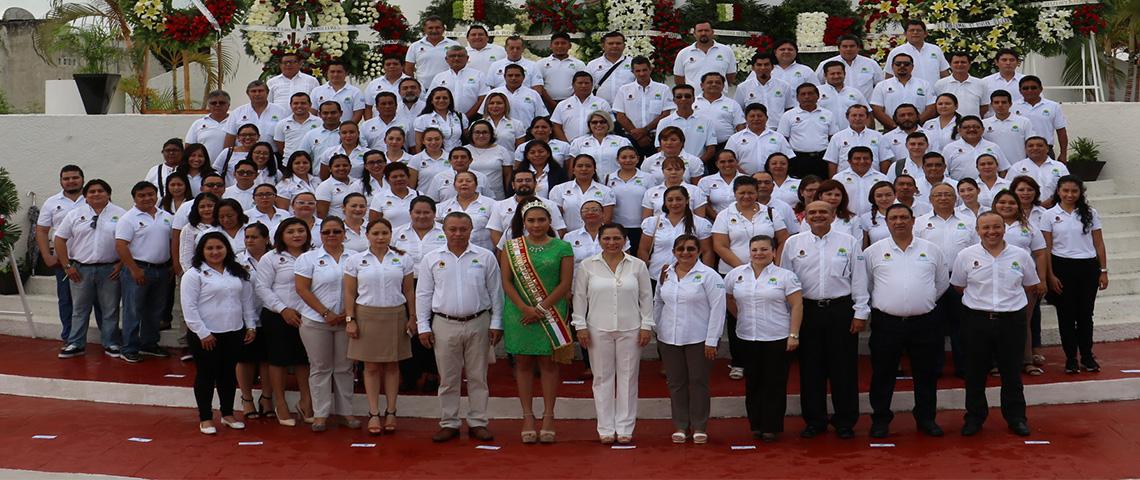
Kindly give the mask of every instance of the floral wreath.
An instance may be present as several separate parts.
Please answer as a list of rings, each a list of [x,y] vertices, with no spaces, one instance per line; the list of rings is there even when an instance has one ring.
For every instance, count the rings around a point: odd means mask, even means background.
[[[179,50],[194,50],[211,44],[217,39],[229,34],[240,20],[248,5],[248,0],[203,0],[204,5],[217,22],[221,30],[217,38],[213,35],[217,30],[195,6],[179,9],[172,9],[170,0],[118,0],[124,15],[133,30],[132,35],[150,43],[157,43]]]
[[[999,49],[1019,47],[1021,41],[1014,28],[1014,20],[1018,12],[1008,4],[1007,0],[937,0],[927,4],[926,19],[927,23],[964,24],[994,20],[999,23],[987,27],[966,29],[948,28],[931,31],[929,40],[947,53],[957,51],[966,52],[972,56],[972,74],[982,76],[990,72],[990,65],[994,56]]]
[[[302,34],[298,33],[283,34],[278,32],[251,30],[245,32],[246,52],[263,64],[263,77],[280,72],[279,57],[285,53],[298,53],[302,58],[302,71],[321,77],[325,63],[336,59],[346,62],[350,74],[359,75],[361,71],[359,58],[364,47],[351,41],[357,33],[344,30]],[[307,21],[312,20],[311,27],[336,27],[349,25],[349,18],[343,5],[338,0],[255,0],[248,13],[247,25],[258,27],[275,27],[288,17],[290,28],[304,28]]]
[[[860,0],[858,8],[859,12],[864,18],[864,27],[868,34],[863,49],[866,54],[877,61],[881,62],[885,60],[890,50],[904,42],[904,37],[900,34],[887,32],[897,29],[901,29],[908,18],[923,18],[922,6],[923,0]]]
[[[456,31],[461,30],[463,26],[475,24],[489,26],[505,27],[509,30],[514,30],[514,26],[518,21],[518,9],[507,0],[434,0],[420,15],[421,20],[430,16],[437,16],[443,21],[445,28]],[[421,27],[416,26],[414,34],[421,35]]]
[[[380,44],[363,53],[362,76],[366,78],[376,78],[383,75],[383,59],[388,56],[403,58],[407,50],[407,43],[411,37],[409,23],[399,6],[391,5],[386,0],[381,0],[374,3],[363,1],[356,2],[349,11],[350,17],[354,24],[368,25],[379,35]]]

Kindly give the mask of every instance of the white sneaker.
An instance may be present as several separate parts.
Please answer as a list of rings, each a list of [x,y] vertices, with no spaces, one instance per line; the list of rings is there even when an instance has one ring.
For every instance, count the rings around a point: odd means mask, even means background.
[[[742,367],[730,367],[729,378],[733,380],[740,380],[744,378],[744,371]]]

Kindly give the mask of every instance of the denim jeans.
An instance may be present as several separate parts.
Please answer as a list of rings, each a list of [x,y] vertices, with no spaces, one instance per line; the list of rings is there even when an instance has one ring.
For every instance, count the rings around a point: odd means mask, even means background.
[[[118,280],[112,280],[110,276],[114,268],[113,264],[97,265],[77,265],[76,268],[81,277],[80,282],[70,282],[70,291],[72,314],[70,335],[67,341],[69,345],[85,347],[89,320],[94,304],[99,306],[101,322],[99,328],[101,332],[101,342],[104,348],[120,345],[119,316],[120,285]]]
[[[54,268],[56,282],[58,309],[62,328],[60,338],[65,342],[70,338],[73,310],[70,283],[65,273],[62,269]],[[101,310],[99,304],[95,302],[94,307],[94,314],[97,325],[101,325],[102,321],[101,316]]]
[[[168,291],[172,286],[171,266],[140,265],[145,277],[145,284],[138,285],[125,267],[119,278],[121,283],[123,312],[122,323],[123,344],[122,349],[123,353],[138,353],[140,349],[154,349],[158,347],[160,325],[166,311],[166,305],[169,300]]]

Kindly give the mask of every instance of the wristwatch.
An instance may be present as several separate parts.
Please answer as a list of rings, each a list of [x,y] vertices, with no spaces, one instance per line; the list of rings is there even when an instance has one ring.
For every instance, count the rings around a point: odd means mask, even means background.
[[[798,333],[790,333],[788,338],[797,339],[797,341],[800,337]]]
[[[346,316],[346,323],[352,323],[354,320],[352,316]]]

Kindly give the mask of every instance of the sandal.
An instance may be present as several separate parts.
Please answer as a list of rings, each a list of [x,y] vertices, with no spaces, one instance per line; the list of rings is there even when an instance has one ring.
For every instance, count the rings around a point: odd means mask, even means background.
[[[384,433],[394,433],[396,430],[396,410],[390,411],[385,410],[384,414],[385,420],[383,427]]]
[[[1024,365],[1024,373],[1031,376],[1039,376],[1045,373],[1044,372],[1043,369],[1031,363]]]
[[[260,414],[257,407],[254,403],[252,398],[247,398],[243,396],[241,400],[243,408],[242,414],[244,419],[249,420],[260,418]],[[249,405],[249,408],[246,408],[246,405]]]
[[[1038,354],[1034,354],[1032,355],[1032,359],[1033,365],[1034,365],[1039,367],[1044,365],[1046,360],[1045,359],[1044,355]]]
[[[556,432],[552,430],[541,429],[539,433],[539,442],[545,444],[552,444],[556,442]],[[544,415],[543,419],[549,418],[553,419],[553,415]]]
[[[272,418],[276,417],[273,400],[272,396],[267,396],[263,394],[259,396],[258,403],[258,409],[261,416],[268,418]]]
[[[532,429],[530,430],[523,430],[521,433],[521,439],[522,443],[527,444],[533,444],[537,443],[538,439],[538,435],[536,431]],[[527,417],[534,419],[534,414],[524,414],[524,424]]]
[[[373,413],[369,412],[369,414],[367,430],[369,434],[374,436],[381,435],[384,430],[379,424],[379,420],[381,419],[381,415],[377,413]],[[377,425],[374,426],[372,420],[374,419],[378,420]]]

